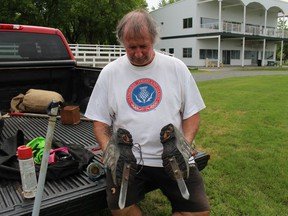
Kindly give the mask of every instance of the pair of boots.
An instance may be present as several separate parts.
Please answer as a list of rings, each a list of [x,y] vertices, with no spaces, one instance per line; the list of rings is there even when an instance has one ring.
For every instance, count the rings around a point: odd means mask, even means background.
[[[176,180],[175,173],[171,164],[172,158],[176,160],[180,171],[184,179],[188,178],[189,174],[189,165],[188,163],[189,159],[192,155],[192,149],[179,130],[172,125],[174,124],[169,124],[161,129],[160,136],[160,140],[163,145],[163,151],[162,156],[163,166],[168,175],[173,179]],[[133,140],[130,132],[124,129],[120,128],[114,133],[109,142],[103,156],[103,160],[105,167],[111,170],[112,177],[115,185],[120,185],[121,183],[124,163],[130,164],[132,173],[136,171],[137,167],[137,161],[135,157],[132,152]]]

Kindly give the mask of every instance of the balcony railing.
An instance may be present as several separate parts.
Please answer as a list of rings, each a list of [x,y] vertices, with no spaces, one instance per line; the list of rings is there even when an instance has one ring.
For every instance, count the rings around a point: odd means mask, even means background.
[[[223,22],[223,31],[226,32],[231,32],[240,33],[241,31],[241,24],[237,23],[227,22]]]
[[[266,27],[266,34],[264,34],[264,27],[262,26],[251,25],[247,24],[245,27],[245,34],[252,35],[256,35],[276,37],[280,38],[285,37],[283,38],[288,38],[288,30],[284,30],[284,32],[280,29],[268,27],[267,29]],[[243,26],[243,24],[238,23],[228,22],[224,21],[226,22],[221,22],[223,32],[238,33],[244,33],[242,32]],[[219,31],[219,23],[217,22],[213,23],[209,23],[201,24],[201,28],[209,29],[213,31]]]
[[[219,23],[218,22],[216,23],[209,23],[201,24],[201,28],[212,29],[218,30],[219,28]]]

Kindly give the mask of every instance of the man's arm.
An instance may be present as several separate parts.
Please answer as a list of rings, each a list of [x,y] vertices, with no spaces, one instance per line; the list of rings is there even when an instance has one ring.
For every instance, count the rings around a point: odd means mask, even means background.
[[[201,114],[197,113],[182,121],[183,134],[186,139],[189,143],[192,143],[198,131],[200,122],[200,115]]]
[[[111,131],[109,125],[106,124],[98,121],[94,121],[94,132],[96,140],[100,146],[103,151],[106,149],[108,142],[111,136],[112,136]]]

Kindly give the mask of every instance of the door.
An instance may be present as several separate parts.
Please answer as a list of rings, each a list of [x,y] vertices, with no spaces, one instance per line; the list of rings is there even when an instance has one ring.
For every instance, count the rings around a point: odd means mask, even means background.
[[[230,50],[223,50],[222,55],[222,62],[223,64],[227,64],[230,65],[230,58],[231,60],[230,55]]]

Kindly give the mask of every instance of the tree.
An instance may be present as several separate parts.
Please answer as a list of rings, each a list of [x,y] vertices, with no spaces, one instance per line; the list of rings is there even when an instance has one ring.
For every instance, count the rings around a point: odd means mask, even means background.
[[[112,44],[116,43],[116,38],[114,32],[118,21],[123,15],[132,10],[138,8],[147,8],[147,4],[145,0],[128,0],[124,1],[120,0],[42,0],[1,0],[0,22],[5,23],[11,23],[35,25],[47,26],[61,29],[69,43],[91,43]]]
[[[278,19],[278,28],[279,30],[283,30],[284,32],[288,30],[287,21],[287,19],[284,19],[284,21],[281,17],[281,19]],[[285,62],[288,58],[288,45],[287,41],[286,44],[284,41],[283,51],[283,55],[282,57]],[[280,60],[281,52],[281,44],[279,43],[277,47],[277,51],[276,56],[277,60]]]
[[[100,1],[90,0],[83,0],[79,1],[75,0],[73,4],[73,16],[68,20],[73,20],[73,23],[70,23],[70,27],[66,30],[67,34],[71,28],[71,26],[74,26],[73,31],[74,29],[73,35],[81,34],[81,38],[77,41],[84,41],[87,43],[99,43],[103,44],[112,43],[116,43],[116,38],[114,33],[118,20],[127,12],[136,8],[145,8],[148,6],[144,0],[128,0],[124,1],[118,0],[104,0]]]
[[[21,1],[13,0],[1,0],[0,21],[2,23],[14,23],[29,24],[29,23],[33,24],[32,16],[36,20],[38,16],[38,14],[37,10],[35,6],[31,0],[25,0]]]

